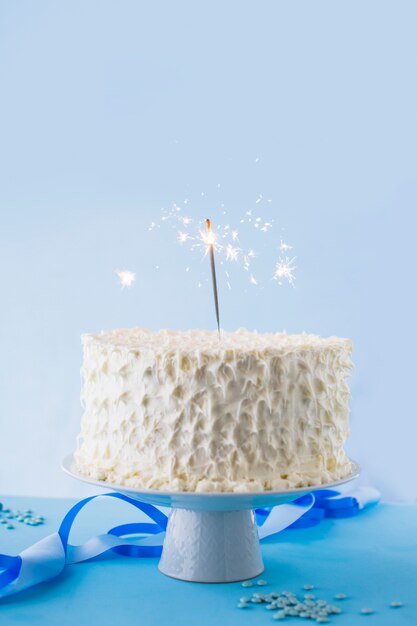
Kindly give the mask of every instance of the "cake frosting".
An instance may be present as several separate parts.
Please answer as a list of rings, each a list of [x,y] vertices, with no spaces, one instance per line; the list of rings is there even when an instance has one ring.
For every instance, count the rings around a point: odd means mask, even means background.
[[[216,332],[194,330],[185,332],[165,330],[157,332],[136,328],[83,335],[82,339],[84,351],[82,401],[84,408],[75,460],[78,472],[93,478],[131,487],[205,492],[274,490],[323,484],[343,478],[351,472],[351,465],[344,450],[348,429],[350,393],[346,382],[352,366],[350,340],[333,337],[324,339],[312,334],[294,335],[250,332],[244,329],[231,333],[222,331],[220,338]]]

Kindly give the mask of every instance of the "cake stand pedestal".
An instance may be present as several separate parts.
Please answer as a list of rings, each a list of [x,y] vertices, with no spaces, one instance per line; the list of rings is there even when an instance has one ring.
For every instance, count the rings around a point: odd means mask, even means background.
[[[333,488],[357,478],[360,471],[359,466],[352,460],[352,473],[342,480],[328,484],[277,492],[215,493],[173,492],[128,487],[90,479],[80,474],[75,468],[72,454],[63,460],[62,469],[74,478],[105,489],[113,489],[132,498],[158,506],[168,507],[172,509],[169,519],[159,567],[161,572],[171,577],[186,581],[212,583],[236,582],[256,577],[264,570],[255,518],[253,510],[260,507],[271,507],[290,502],[314,490]]]
[[[256,525],[253,512],[249,510],[239,511],[203,511],[174,508],[170,516],[159,566],[160,571],[166,575],[188,581],[207,582],[230,582],[258,576],[264,569]]]

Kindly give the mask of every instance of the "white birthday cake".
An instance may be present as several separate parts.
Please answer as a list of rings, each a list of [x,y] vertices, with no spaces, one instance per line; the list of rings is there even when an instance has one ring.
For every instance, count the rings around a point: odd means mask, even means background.
[[[216,332],[194,330],[185,332],[164,330],[157,333],[137,328],[83,335],[84,354],[82,399],[84,410],[75,461],[79,472],[92,478],[130,487],[208,492],[276,490],[322,484],[343,478],[351,472],[351,465],[344,450],[348,429],[350,392],[346,381],[351,369],[351,341],[334,337],[323,339],[315,335],[260,334],[242,329],[233,333],[222,331],[220,339]]]

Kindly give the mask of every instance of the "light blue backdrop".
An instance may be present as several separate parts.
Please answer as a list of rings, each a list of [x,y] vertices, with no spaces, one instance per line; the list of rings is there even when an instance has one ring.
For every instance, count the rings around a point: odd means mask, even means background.
[[[416,499],[416,310],[415,303],[417,166],[416,5],[414,1],[187,2],[83,1],[0,2],[0,335],[0,492],[45,495],[76,495],[91,491],[66,478],[58,469],[62,456],[73,448],[81,413],[79,402],[80,334],[123,326],[214,328],[214,319],[208,262],[178,247],[172,227],[148,231],[150,221],[161,218],[161,208],[190,199],[186,212],[198,220],[207,216],[237,223],[248,209],[259,210],[255,200],[263,194],[263,211],[276,221],[257,260],[266,288],[252,288],[238,275],[230,291],[219,273],[223,327],[314,332],[351,337],[355,344],[350,454],[363,464],[367,479],[383,489],[386,499]],[[293,245],[297,260],[296,289],[269,278],[281,235]],[[136,285],[122,291],[113,271],[126,268],[138,273]]]

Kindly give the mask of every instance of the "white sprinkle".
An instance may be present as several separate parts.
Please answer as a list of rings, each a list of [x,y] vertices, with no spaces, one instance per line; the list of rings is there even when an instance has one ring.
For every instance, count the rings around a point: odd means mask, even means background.
[[[360,613],[365,615],[369,615],[374,613],[373,609],[368,607],[365,607],[361,609]]]
[[[390,607],[393,608],[399,608],[403,606],[403,605],[401,601],[393,601],[390,603]]]

